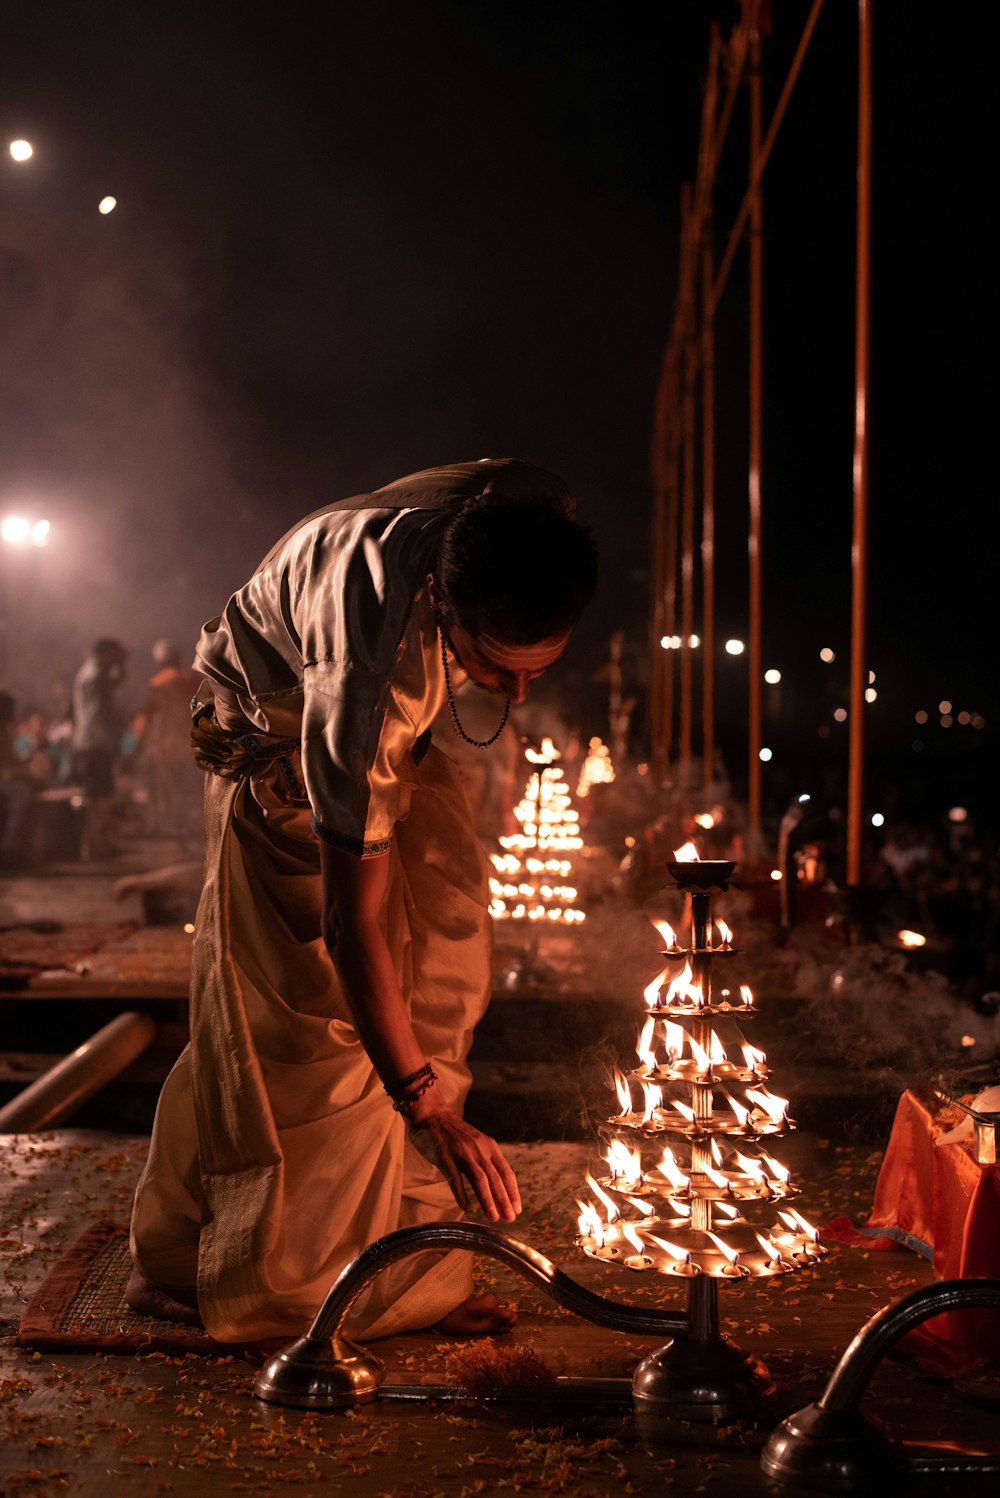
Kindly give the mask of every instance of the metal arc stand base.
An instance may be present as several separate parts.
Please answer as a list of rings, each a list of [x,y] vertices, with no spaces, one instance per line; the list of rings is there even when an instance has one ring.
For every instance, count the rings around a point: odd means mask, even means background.
[[[857,1408],[880,1361],[901,1337],[929,1318],[947,1312],[977,1308],[1000,1309],[1000,1281],[986,1279],[948,1280],[917,1290],[873,1316],[856,1335],[838,1363],[821,1398],[783,1421],[768,1439],[761,1456],[761,1468],[769,1478],[817,1493],[854,1494],[889,1490],[918,1476],[1000,1473],[1000,1457],[898,1442]]]
[[[654,1425],[664,1421],[729,1422],[751,1418],[763,1398],[773,1392],[774,1386],[764,1365],[749,1357],[719,1331],[717,1281],[703,1276],[690,1280],[687,1325],[664,1346],[651,1353],[636,1369],[633,1379],[633,1396],[637,1411],[651,1417]]]
[[[307,1334],[267,1361],[255,1383],[255,1394],[267,1402],[302,1408],[347,1408],[376,1399],[384,1383],[385,1369],[380,1359],[342,1334],[345,1321],[359,1294],[392,1263],[431,1248],[460,1249],[495,1258],[513,1268],[565,1309],[606,1329],[670,1340],[640,1363],[632,1383],[635,1406],[656,1424],[661,1420],[719,1423],[747,1417],[770,1387],[766,1371],[718,1333],[717,1283],[703,1275],[689,1281],[689,1310],[683,1315],[647,1310],[611,1301],[576,1283],[535,1250],[490,1227],[466,1223],[441,1223],[405,1229],[382,1238],[365,1250],[339,1275]],[[423,1397],[441,1397],[440,1386]]]

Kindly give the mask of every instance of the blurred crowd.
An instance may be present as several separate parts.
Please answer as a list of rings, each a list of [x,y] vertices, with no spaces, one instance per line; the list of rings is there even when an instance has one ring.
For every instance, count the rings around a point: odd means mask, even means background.
[[[197,682],[196,674],[181,664],[179,646],[163,638],[153,648],[153,673],[128,690],[128,652],[119,639],[98,638],[70,681],[50,687],[47,703],[21,702],[0,688],[0,870],[28,869],[64,858],[92,862],[117,858],[124,844],[136,835],[169,838],[193,853],[200,842],[202,781],[190,751],[190,704]]]

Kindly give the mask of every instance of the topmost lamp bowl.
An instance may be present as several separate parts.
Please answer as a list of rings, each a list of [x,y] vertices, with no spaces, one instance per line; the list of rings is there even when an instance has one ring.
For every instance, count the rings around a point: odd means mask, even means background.
[[[736,867],[736,861],[708,860],[692,860],[690,861],[668,861],[666,866],[668,871],[678,886],[687,891],[726,890]]]

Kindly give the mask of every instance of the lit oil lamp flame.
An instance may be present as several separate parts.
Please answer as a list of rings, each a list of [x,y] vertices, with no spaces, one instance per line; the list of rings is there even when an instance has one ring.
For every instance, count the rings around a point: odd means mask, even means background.
[[[791,1170],[781,1162],[764,1153],[762,1157],[768,1169],[775,1178],[785,1184],[789,1183],[791,1176]]]
[[[674,950],[677,948],[677,937],[675,932],[671,925],[665,920],[660,920],[654,919],[652,923],[664,942],[667,949]]]
[[[530,747],[525,750],[525,757],[530,763],[547,765],[561,757],[551,738],[545,737],[537,750]]]
[[[697,825],[705,830],[709,830],[716,825],[716,817],[710,812],[695,813],[694,820]]]
[[[729,1059],[720,1039],[714,1030],[710,1031],[709,1046],[709,1052],[710,1058],[713,1064],[720,1064],[724,1063]]]
[[[681,1058],[687,1034],[681,1025],[669,1020],[665,1022],[665,1047],[668,1059],[671,1064],[675,1062]]]
[[[716,1139],[712,1138],[710,1142],[710,1151],[713,1162],[716,1166],[721,1167],[724,1162],[722,1151]]]
[[[741,1171],[755,1181],[765,1183],[765,1173],[760,1161],[746,1155],[739,1151],[734,1151],[734,1158]]]
[[[578,1201],[577,1204],[580,1209],[577,1221],[580,1236],[594,1239],[599,1247],[604,1245],[604,1227],[596,1210],[592,1204]]]
[[[739,1211],[738,1207],[724,1201],[716,1201],[713,1205],[713,1211],[722,1214],[731,1220],[735,1220],[739,1215]]]
[[[706,1163],[702,1168],[704,1175],[719,1189],[728,1190],[729,1183],[725,1175]]]
[[[608,1224],[617,1222],[621,1214],[618,1206],[610,1196],[603,1190],[598,1183],[589,1172],[586,1177],[587,1184],[604,1207]]]
[[[614,1083],[621,1109],[621,1118],[629,1115],[632,1110],[632,1100],[628,1081],[622,1073],[616,1070],[614,1077]]]
[[[691,1254],[681,1247],[665,1239],[654,1234],[650,1234],[651,1241],[663,1250],[675,1261],[686,1266],[691,1263]]]
[[[781,1122],[787,1115],[789,1100],[774,1095],[761,1088],[757,1089],[747,1089],[746,1095],[747,1099],[760,1109],[775,1123]]]
[[[689,840],[679,849],[673,851],[673,860],[676,862],[696,862],[701,861],[700,856],[693,842]]]
[[[641,1160],[638,1150],[630,1151],[622,1141],[614,1140],[610,1144],[605,1157],[609,1168],[609,1177],[616,1184],[633,1189],[643,1183],[643,1176]]]
[[[707,1235],[715,1244],[731,1266],[735,1267],[739,1262],[739,1253],[728,1245],[722,1238],[710,1230],[707,1230]]]
[[[782,1256],[779,1248],[770,1239],[766,1238],[758,1232],[755,1235],[759,1244],[764,1252],[770,1265],[775,1265],[781,1262]]]
[[[623,1221],[621,1224],[621,1230],[624,1235],[640,1255],[644,1254],[645,1250],[645,1246],[643,1240],[632,1224]]]
[[[692,1123],[696,1122],[696,1113],[691,1107],[680,1100],[672,1100],[672,1105],[681,1115],[687,1122]]]
[[[719,919],[715,921],[716,930],[721,948],[725,950],[731,948],[733,936],[732,930],[724,920]]]
[[[796,1209],[792,1208],[787,1215],[783,1213],[779,1214],[786,1220],[791,1219],[790,1225],[794,1226],[797,1230],[815,1242],[819,1243],[820,1231],[812,1225]]]
[[[756,1048],[747,1042],[743,1041],[741,1047],[747,1070],[753,1074],[757,1073],[759,1068],[766,1062],[766,1053]]]
[[[669,970],[665,968],[643,991],[644,1001],[648,1009],[655,1009],[661,1007],[661,989],[668,976]]]
[[[740,994],[743,1005],[748,1008],[752,1007],[754,1002],[754,997],[752,991],[748,985],[740,984]]]
[[[652,1121],[658,1108],[662,1107],[662,1090],[654,1084],[643,1082],[642,1087],[644,1098],[644,1104],[643,1123]]]
[[[681,1169],[671,1148],[667,1146],[664,1150],[663,1156],[657,1167],[658,1171],[669,1183],[674,1190],[685,1193],[690,1189],[690,1178]]]
[[[750,1110],[745,1107],[734,1098],[728,1092],[724,1091],[724,1095],[728,1103],[736,1118],[737,1122],[741,1129],[746,1127],[747,1122],[750,1116]]]
[[[712,1076],[712,1068],[709,1054],[697,1041],[693,1036],[688,1036],[692,1057],[695,1063],[697,1075],[709,1078]]]
[[[897,932],[897,939],[904,946],[910,948],[917,948],[925,946],[927,941],[926,936],[913,930],[904,929]]]
[[[637,1197],[628,1195],[626,1199],[629,1204],[642,1215],[646,1217],[652,1217],[656,1215],[656,1208],[651,1204]]]
[[[655,1032],[656,1022],[654,1016],[650,1015],[644,1025],[636,1045],[636,1053],[649,1071],[655,1071],[657,1067],[657,1062],[652,1043]]]

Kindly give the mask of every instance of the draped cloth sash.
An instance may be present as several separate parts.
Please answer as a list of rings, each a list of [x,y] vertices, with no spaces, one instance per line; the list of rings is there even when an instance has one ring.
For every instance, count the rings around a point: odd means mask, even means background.
[[[222,1342],[302,1333],[342,1268],[369,1242],[396,1228],[462,1216],[441,1174],[412,1147],[358,1038],[320,931],[321,883],[308,803],[302,794],[294,709],[272,704],[271,739],[261,736],[224,694],[216,695],[216,722],[206,734],[229,773],[205,776],[206,878],[197,920],[192,963],[191,1041],[165,1083],[133,1212],[132,1245],[136,1265],[154,1284],[195,1287],[205,1328]],[[408,799],[392,845],[384,930],[418,1041],[437,1072],[443,1096],[460,1111],[471,1081],[466,1059],[473,1029],[488,1002],[490,945],[484,857],[468,816],[456,768],[433,745],[420,763],[407,767]],[[351,1333],[371,1338],[432,1324],[471,1292],[471,1266],[465,1253],[428,1253],[394,1266],[356,1303]]]

